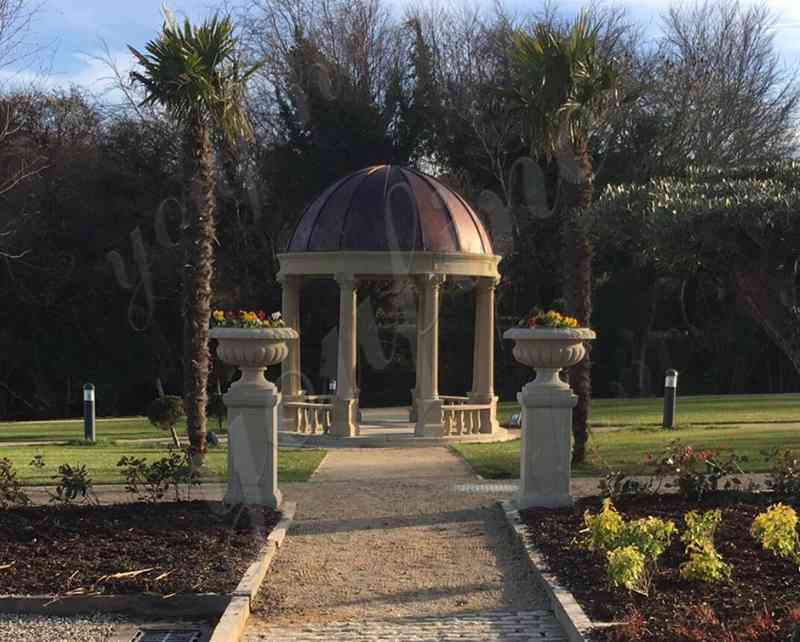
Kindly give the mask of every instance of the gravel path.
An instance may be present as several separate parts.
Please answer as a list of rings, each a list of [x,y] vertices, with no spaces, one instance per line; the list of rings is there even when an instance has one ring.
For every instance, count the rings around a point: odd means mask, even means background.
[[[0,642],[107,642],[114,633],[116,625],[121,621],[118,617],[99,615],[70,618],[9,614],[0,614]]]
[[[322,624],[352,620],[388,621],[403,618],[445,617],[488,612],[530,612],[548,607],[545,597],[534,583],[519,550],[514,545],[496,500],[509,494],[500,492],[465,492],[463,488],[477,481],[463,462],[445,448],[332,450],[309,483],[282,485],[286,498],[298,502],[298,513],[285,545],[271,567],[248,627],[245,640],[271,640],[270,627]]]

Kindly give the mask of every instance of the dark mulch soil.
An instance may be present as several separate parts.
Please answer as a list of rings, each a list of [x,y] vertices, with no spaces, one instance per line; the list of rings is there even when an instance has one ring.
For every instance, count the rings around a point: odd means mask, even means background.
[[[766,496],[721,493],[698,504],[673,495],[621,500],[614,504],[624,517],[633,519],[650,515],[674,520],[680,532],[686,527],[681,517],[690,510],[722,509],[723,518],[715,538],[716,547],[723,559],[734,566],[732,581],[713,585],[687,581],[679,577],[679,565],[685,560],[685,548],[677,536],[660,561],[649,597],[609,587],[606,579],[604,558],[573,543],[583,526],[583,511],[598,512],[601,507],[601,497],[580,499],[572,509],[531,509],[520,513],[534,541],[564,585],[569,588],[593,620],[609,622],[633,622],[631,626],[605,629],[594,634],[596,640],[639,640],[643,642],[667,642],[707,640],[717,642],[788,642],[800,612],[800,570],[790,561],[782,560],[763,550],[748,532],[754,517],[773,502]],[[786,504],[800,510],[800,502],[783,500]]]
[[[69,591],[120,594],[148,592],[164,595],[183,593],[229,592],[234,589],[281,514],[266,508],[224,508],[219,502],[195,502],[71,507],[41,506],[0,511],[0,595],[64,594]],[[150,569],[134,576],[114,575]]]

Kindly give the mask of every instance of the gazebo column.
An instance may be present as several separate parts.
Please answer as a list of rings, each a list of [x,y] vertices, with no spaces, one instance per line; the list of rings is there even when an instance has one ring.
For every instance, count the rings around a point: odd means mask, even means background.
[[[301,366],[301,338],[287,343],[289,351],[286,359],[281,366],[281,390],[284,402],[291,402],[302,401],[303,397]],[[302,284],[302,277],[296,276],[283,276],[281,280],[282,286],[282,314],[285,325],[300,333],[300,291]],[[284,414],[282,423],[285,430],[297,430],[297,418],[296,413]]]
[[[444,275],[430,274],[421,277],[422,301],[422,319],[417,323],[418,341],[417,370],[417,415],[415,435],[421,437],[439,437],[443,435],[443,418],[442,407],[443,403],[438,394],[438,329],[440,288],[444,280]]]
[[[340,288],[336,396],[334,403],[333,423],[331,434],[337,436],[354,436],[358,434],[356,369],[357,347],[356,336],[357,284],[353,274],[337,274],[335,278]]]
[[[420,329],[424,324],[424,310],[422,289],[420,283],[416,280],[412,280],[413,289],[415,294],[416,312],[415,322],[416,327],[415,369],[416,371],[415,386],[411,391],[411,406],[409,414],[409,421],[416,424],[417,418],[417,405],[420,394],[420,355],[423,353],[422,336]]]
[[[496,414],[498,400],[494,393],[494,356],[495,314],[495,289],[497,281],[495,277],[483,278],[476,279],[475,333],[474,338],[473,365],[473,384],[469,397],[472,404],[490,404],[491,408],[480,412],[480,433],[494,433],[498,426]]]

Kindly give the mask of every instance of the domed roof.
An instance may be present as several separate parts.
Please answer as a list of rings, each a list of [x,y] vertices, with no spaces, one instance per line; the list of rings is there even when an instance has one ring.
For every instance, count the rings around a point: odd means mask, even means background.
[[[414,251],[456,254],[493,255],[493,250],[490,238],[479,217],[461,196],[432,177],[412,169],[389,165],[365,168],[341,179],[325,190],[304,212],[292,235],[288,248],[288,253],[335,251],[369,252]]]

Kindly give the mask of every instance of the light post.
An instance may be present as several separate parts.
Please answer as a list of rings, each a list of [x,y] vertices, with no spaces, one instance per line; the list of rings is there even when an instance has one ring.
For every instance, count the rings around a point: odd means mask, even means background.
[[[96,439],[96,426],[95,403],[95,385],[88,383],[83,386],[84,396],[84,437],[85,441],[94,443]]]
[[[668,369],[665,374],[664,395],[664,405],[662,426],[665,428],[674,428],[674,422],[676,405],[677,387],[678,372],[673,369]]]

